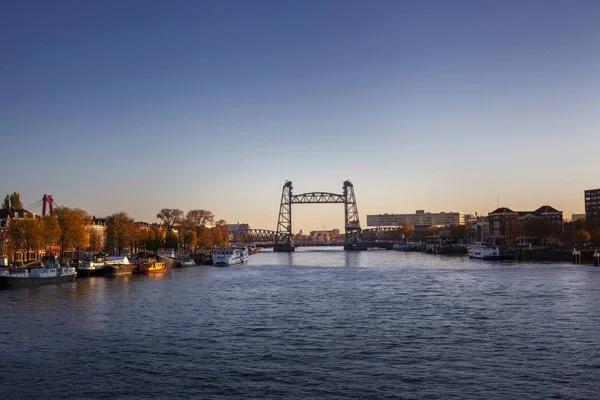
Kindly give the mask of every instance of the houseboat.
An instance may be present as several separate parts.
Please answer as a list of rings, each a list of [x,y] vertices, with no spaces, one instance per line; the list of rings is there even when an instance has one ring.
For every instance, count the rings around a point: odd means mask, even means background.
[[[66,264],[61,264],[57,258],[45,262],[43,266],[39,267],[21,268],[9,268],[0,270],[0,287],[9,288],[28,287],[49,284],[55,284],[65,282],[70,282],[74,281],[77,275],[76,268],[71,267]]]
[[[130,274],[135,267],[129,260],[127,256],[110,256],[105,259],[104,275],[107,276],[123,275]]]

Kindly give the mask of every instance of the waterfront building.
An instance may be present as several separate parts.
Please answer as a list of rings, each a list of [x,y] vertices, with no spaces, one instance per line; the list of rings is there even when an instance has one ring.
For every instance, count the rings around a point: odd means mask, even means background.
[[[100,239],[100,248],[103,249],[106,243],[106,230],[107,218],[99,218],[95,216],[92,216],[92,222],[88,229],[88,235],[91,236],[92,232]]]
[[[14,249],[11,252],[8,236],[8,228],[13,221],[21,219],[29,219],[40,218],[36,214],[24,209],[14,210],[16,209],[0,209],[0,256],[7,258],[8,261],[20,261],[41,259],[45,255],[45,250],[30,249],[29,251],[24,249]]]
[[[416,210],[415,214],[389,214],[367,215],[367,227],[392,227],[407,223],[414,226],[448,226],[465,225],[465,214],[461,212],[444,212],[436,213],[426,212],[423,210]]]
[[[600,189],[592,189],[590,190],[585,190],[584,195],[586,220],[596,220],[600,219]]]
[[[572,214],[571,221],[574,222],[580,219],[583,220],[587,219],[586,218],[586,214]]]
[[[519,214],[506,207],[501,207],[488,214],[489,227],[490,231],[490,237],[500,244],[507,244],[512,243],[516,236],[520,233]]]
[[[335,241],[340,235],[339,229],[335,229],[331,230],[316,230],[310,232],[309,240],[313,242],[318,242],[327,243]]]
[[[227,224],[226,226],[229,233],[239,232],[240,231],[249,230],[250,228],[249,224],[243,223],[239,223],[235,224]]]
[[[553,234],[546,237],[547,241],[555,243],[560,240],[558,233],[563,231],[563,213],[548,205],[544,205],[533,211],[514,211],[506,207],[499,208],[489,213],[488,217],[490,233],[490,237],[500,244],[512,244],[517,238],[523,234],[523,228],[530,219],[542,219],[550,223],[553,228]]]

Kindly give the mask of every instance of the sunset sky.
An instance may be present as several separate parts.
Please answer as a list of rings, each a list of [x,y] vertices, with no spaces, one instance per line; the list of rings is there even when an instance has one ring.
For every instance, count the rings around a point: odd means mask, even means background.
[[[99,217],[123,210],[138,220],[153,222],[160,208],[207,209],[229,222],[248,222],[253,228],[276,229],[282,185],[291,179],[296,194],[315,191],[341,193],[344,179],[354,183],[361,221],[366,227],[366,214],[393,213],[459,211],[486,215],[499,205],[518,210],[534,210],[545,203],[563,211],[565,217],[584,211],[583,190],[600,188],[600,1],[347,1],[137,1],[0,1],[0,130],[2,139],[1,194],[18,191],[25,206],[36,202],[45,193],[52,194],[58,204],[82,208]],[[299,206],[293,208],[293,231],[343,227],[343,205]]]

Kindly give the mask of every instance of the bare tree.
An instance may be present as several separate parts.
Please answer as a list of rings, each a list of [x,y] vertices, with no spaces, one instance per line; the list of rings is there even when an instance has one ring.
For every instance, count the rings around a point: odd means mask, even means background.
[[[178,209],[162,209],[157,213],[156,218],[161,220],[165,228],[166,232],[166,237],[168,238],[173,228],[182,218],[184,214],[182,210]]]

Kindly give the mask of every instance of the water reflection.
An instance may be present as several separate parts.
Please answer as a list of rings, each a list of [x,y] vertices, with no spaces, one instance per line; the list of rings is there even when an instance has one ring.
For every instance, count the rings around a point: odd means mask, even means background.
[[[24,398],[216,398],[231,397],[253,399],[280,398],[395,398],[400,393],[407,398],[487,398],[491,392],[499,398],[595,398],[598,390],[596,360],[600,355],[600,340],[596,334],[600,318],[600,274],[586,266],[489,263],[456,258],[388,251],[346,252],[339,248],[317,248],[288,253],[262,252],[251,257],[248,265],[232,268],[189,267],[151,276],[94,277],[73,283],[0,292],[0,371],[3,380],[0,397],[9,399],[8,390]]]

